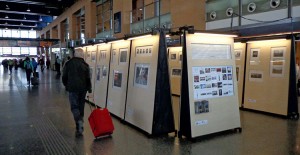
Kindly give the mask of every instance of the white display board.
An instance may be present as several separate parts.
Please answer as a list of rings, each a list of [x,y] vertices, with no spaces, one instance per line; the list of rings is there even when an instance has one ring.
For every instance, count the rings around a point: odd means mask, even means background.
[[[95,82],[94,80],[95,85],[94,94],[94,98],[95,104],[103,108],[106,107],[107,88],[108,84],[109,68],[110,64],[109,63],[110,60],[111,44],[100,44],[98,45],[97,46],[97,50],[95,68]],[[86,59],[92,61],[94,61],[94,55],[91,51],[90,55],[88,52],[86,58]]]
[[[120,41],[115,43],[110,43],[112,44],[111,51],[110,72],[109,74],[110,78],[108,88],[108,92],[107,107],[111,113],[118,117],[123,119],[124,117],[125,110],[126,96],[127,87],[128,73],[129,62],[130,50],[130,41]]]
[[[89,57],[90,59],[87,59],[85,60],[86,62],[89,66],[90,71],[90,75],[92,87],[92,93],[88,93],[87,95],[89,96],[89,100],[92,102],[94,102],[95,86],[95,78],[96,66],[96,62],[97,46],[96,45],[92,46],[88,46],[86,47],[86,51],[87,55],[92,55],[93,53],[94,59],[91,59],[92,58],[91,56]],[[88,54],[89,53],[91,54]]]
[[[125,120],[130,123],[136,126],[150,134],[152,133],[154,106],[155,90],[157,69],[159,37],[158,35],[150,36],[150,37],[132,40],[131,51],[131,57],[129,73],[127,102],[126,107]]]
[[[168,48],[169,60],[169,69],[170,73],[171,85],[172,94],[176,95],[180,95],[180,88],[181,82],[180,84],[181,76],[182,68],[181,70],[182,60],[182,47],[170,47]]]
[[[181,96],[182,99],[188,97],[189,111],[190,116],[183,116],[184,112],[181,115],[181,122],[185,121],[184,117],[190,117],[190,129],[191,133],[181,133],[190,135],[192,138],[218,132],[241,127],[240,122],[237,88],[236,75],[235,56],[233,50],[233,39],[231,36],[221,35],[220,36],[205,34],[186,34],[186,51],[187,71],[188,80],[183,82],[183,86],[187,81],[188,86],[188,92],[187,96]],[[181,103],[181,108],[188,105],[182,105],[188,103]],[[181,126],[179,128],[185,128],[187,127]]]

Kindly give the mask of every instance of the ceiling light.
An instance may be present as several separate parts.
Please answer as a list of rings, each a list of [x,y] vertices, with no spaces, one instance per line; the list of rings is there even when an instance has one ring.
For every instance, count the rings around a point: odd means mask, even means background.
[[[9,28],[5,27],[6,30]]]
[[[7,20],[9,18],[7,14],[5,17]]]
[[[21,26],[23,26],[23,23],[20,23]]]
[[[33,25],[36,27],[37,27],[37,24]]]
[[[6,5],[6,10],[9,10],[10,9],[8,5]]]
[[[29,12],[31,11],[29,7],[28,8],[26,11]]]
[[[5,22],[5,26],[6,25],[9,23]]]
[[[39,19],[40,22],[44,20],[41,18],[41,15]]]
[[[25,14],[23,19],[26,20]]]

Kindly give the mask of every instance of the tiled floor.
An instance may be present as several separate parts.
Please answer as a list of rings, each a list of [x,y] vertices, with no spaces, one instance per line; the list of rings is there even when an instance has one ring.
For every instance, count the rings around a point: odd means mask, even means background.
[[[0,153],[2,155],[16,154],[18,155],[35,154],[39,155],[46,154],[52,154],[59,155],[68,154],[89,155],[93,154],[98,155],[172,155],[182,155],[189,154],[198,155],[202,154],[209,155],[243,155],[247,154],[252,155],[283,155],[300,154],[300,137],[298,120],[289,120],[257,113],[245,111],[241,111],[241,117],[243,132],[241,133],[230,132],[198,139],[195,143],[184,139],[178,139],[172,134],[154,138],[149,138],[139,131],[127,125],[123,124],[117,119],[113,118],[115,127],[115,131],[112,137],[95,141],[87,122],[87,117],[91,111],[86,105],[85,114],[85,127],[84,136],[80,138],[76,138],[74,129],[75,127],[70,110],[67,94],[61,82],[60,77],[56,76],[54,71],[47,70],[43,73],[40,73],[40,85],[37,87],[27,86],[25,74],[23,70],[14,71],[12,75],[4,72],[1,65],[0,74]]]

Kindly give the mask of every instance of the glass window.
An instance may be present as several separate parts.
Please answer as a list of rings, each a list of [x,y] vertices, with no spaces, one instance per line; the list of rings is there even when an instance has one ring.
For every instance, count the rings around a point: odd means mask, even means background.
[[[0,37],[4,36],[3,35],[3,29],[0,29]]]
[[[29,55],[29,48],[27,47],[21,47],[21,55]]]
[[[29,38],[37,38],[36,35],[36,31],[34,31],[30,30],[29,33]]]
[[[37,55],[37,47],[29,47],[29,55]]]
[[[28,30],[21,30],[21,37],[24,38],[28,38]]]
[[[11,55],[11,47],[3,47],[3,54],[6,55]]]
[[[0,47],[0,55],[3,55],[3,49],[4,48]]]
[[[97,26],[97,33],[100,33],[106,31],[110,31],[112,28],[112,0],[104,0],[100,2],[98,6],[97,4]]]
[[[20,55],[20,47],[12,47],[12,55]]]
[[[11,30],[9,30],[5,29],[3,32],[3,37],[11,37]]]
[[[11,30],[12,34],[12,37],[15,38],[20,38],[20,31],[18,30]]]

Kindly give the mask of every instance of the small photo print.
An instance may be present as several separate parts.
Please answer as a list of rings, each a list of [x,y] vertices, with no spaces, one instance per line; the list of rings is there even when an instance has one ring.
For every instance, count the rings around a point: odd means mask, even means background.
[[[95,63],[96,61],[96,52],[94,50],[91,55],[91,61]]]
[[[112,53],[111,59],[111,63],[115,63],[113,62],[118,60],[115,58],[117,58],[117,54],[116,49],[113,49],[111,55]]]
[[[222,96],[222,89],[219,89],[219,96]]]
[[[100,51],[100,59],[106,59],[106,51]]]
[[[254,58],[258,57],[258,53],[259,51],[254,50],[252,53],[252,57]]]
[[[194,76],[194,82],[199,82],[199,76]]]
[[[235,53],[235,60],[240,60],[241,58],[241,56],[242,50],[236,50],[234,51]]]
[[[176,56],[177,56],[175,52],[171,52],[170,55],[170,60],[176,60]]]
[[[216,70],[217,72],[221,72],[223,70],[221,68],[217,68]]]
[[[149,72],[150,66],[149,64],[136,64],[135,67],[135,77],[134,82],[136,86],[138,86],[147,87],[148,85]]]
[[[264,81],[263,80],[263,72],[262,71],[250,70],[249,73],[250,74],[249,81],[260,82]]]
[[[210,73],[210,68],[205,68],[205,73]]]
[[[227,67],[227,73],[232,73],[232,67]]]
[[[122,73],[118,71],[114,71],[114,76],[113,87],[116,87],[121,88],[122,84]]]
[[[200,69],[199,72],[201,74],[205,74],[204,70]]]
[[[218,82],[218,84],[217,82],[218,88],[222,88],[222,82]]]
[[[232,74],[228,74],[227,76],[228,80],[232,80]]]
[[[126,63],[127,61],[127,49],[120,49],[120,55],[119,53],[120,57],[120,63]]]
[[[200,100],[202,101],[198,101],[194,102],[195,106],[195,114],[208,113],[209,111],[209,101],[205,100]]]
[[[212,88],[218,88],[218,83],[212,83]]]
[[[226,68],[227,67],[222,67],[222,73],[227,73]]]
[[[97,67],[96,78],[97,81],[100,81],[100,74],[101,76],[100,69],[101,71],[100,67]]]
[[[227,80],[227,74],[223,74],[222,77],[223,80]]]
[[[172,71],[172,76],[181,76],[181,69],[177,68],[173,68]]]
[[[107,75],[107,68],[108,67],[104,66],[102,68],[102,76],[104,79]]]
[[[182,62],[183,57],[182,56],[182,52],[179,52],[179,61]]]

